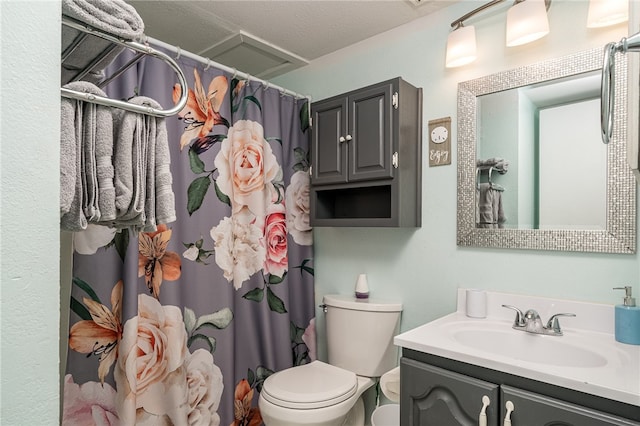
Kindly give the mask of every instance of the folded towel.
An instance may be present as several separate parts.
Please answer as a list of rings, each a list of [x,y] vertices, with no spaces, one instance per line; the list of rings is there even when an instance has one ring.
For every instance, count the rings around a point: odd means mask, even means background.
[[[505,174],[508,170],[509,162],[502,158],[495,157],[484,160],[477,159],[476,163],[476,167],[487,168],[491,167],[497,171],[501,174]]]
[[[158,224],[165,224],[176,220],[175,205],[175,196],[172,189],[172,176],[170,170],[170,162],[169,145],[165,120],[153,116],[123,111],[114,112],[116,123],[116,143],[114,156],[117,218],[114,224],[120,228],[126,227],[136,231],[152,232],[156,230]],[[161,105],[153,99],[140,96],[128,100],[133,104],[149,106],[161,110]]]
[[[75,197],[76,185],[76,178],[79,171],[79,158],[78,154],[80,138],[76,136],[78,129],[76,126],[76,104],[81,101],[61,97],[61,130],[60,153],[60,214],[62,215],[69,212]]]
[[[123,228],[131,227],[135,232],[143,228],[145,223],[146,182],[147,170],[147,143],[145,115],[118,109],[114,111],[114,133],[115,137],[114,152],[114,181],[116,193],[116,227]],[[133,97],[129,102],[136,104],[141,101]]]
[[[492,184],[488,183],[480,183],[476,192],[476,222],[478,228],[503,228],[506,221],[506,217],[504,213],[502,199],[502,191],[494,188]]]
[[[113,120],[111,108],[89,102],[62,98],[61,107],[61,213],[66,213],[72,210],[68,202],[71,192],[70,187],[71,177],[75,176],[74,184],[79,190],[73,192],[73,199],[77,202],[72,215],[66,217],[64,222],[72,230],[86,229],[86,222],[96,222],[115,218],[115,192],[113,184],[112,148],[113,144]],[[106,96],[104,92],[89,82],[80,81],[67,84],[63,87],[80,92]]]
[[[82,147],[82,123],[83,101],[62,97],[61,102],[61,151],[60,168],[61,172],[60,209],[61,217],[60,221],[61,229],[69,231],[77,231],[86,229],[87,223],[82,207],[83,200],[82,195],[81,165]]]
[[[176,221],[175,200],[175,196],[172,187],[172,175],[170,169],[170,159],[169,144],[166,125],[164,118],[149,117],[150,120],[155,120],[155,169],[152,174],[155,174],[154,184],[155,190],[155,222],[158,224],[167,224]],[[155,104],[154,108],[161,108],[160,104]]]
[[[144,23],[134,7],[121,0],[62,0],[62,14],[87,24],[95,28],[125,40],[140,40],[144,32]],[[99,37],[89,36],[65,60],[62,69],[62,85],[72,81],[76,75],[109,47],[113,44]],[[90,74],[82,79],[96,83],[102,79],[102,71],[125,47],[118,46],[113,50],[107,53],[96,65]],[[62,30],[62,41],[61,50],[64,54],[65,50],[71,45],[76,37],[82,34],[80,31],[63,25]]]

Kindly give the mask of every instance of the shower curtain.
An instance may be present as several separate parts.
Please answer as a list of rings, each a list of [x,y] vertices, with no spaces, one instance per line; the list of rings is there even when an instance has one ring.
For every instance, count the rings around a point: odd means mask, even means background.
[[[174,425],[262,425],[257,400],[264,380],[273,372],[315,360],[314,299],[312,236],[309,224],[309,126],[307,100],[298,100],[255,81],[244,79],[186,57],[176,58],[187,77],[188,88],[178,87],[173,72],[154,58],[146,58],[105,88],[110,97],[125,99],[140,95],[151,97],[166,107],[173,105],[181,90],[188,90],[188,104],[176,117],[166,118],[177,219],[150,232],[119,231],[97,226],[74,235],[73,275],[67,367],[64,386],[63,425],[119,424]],[[116,68],[129,59],[123,55],[112,65]]]

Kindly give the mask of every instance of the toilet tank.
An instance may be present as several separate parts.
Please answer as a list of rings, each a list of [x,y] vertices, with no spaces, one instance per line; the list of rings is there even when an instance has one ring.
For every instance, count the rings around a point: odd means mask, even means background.
[[[398,347],[393,344],[393,338],[399,331],[402,304],[398,302],[391,302],[373,299],[358,299],[352,296],[338,295],[326,295],[323,299],[325,311],[328,358],[329,364],[351,371],[359,375],[369,377],[378,377],[397,366],[398,358]]]

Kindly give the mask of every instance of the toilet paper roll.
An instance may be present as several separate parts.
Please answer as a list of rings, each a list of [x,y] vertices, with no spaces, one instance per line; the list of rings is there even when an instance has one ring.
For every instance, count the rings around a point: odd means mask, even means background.
[[[467,289],[466,292],[466,316],[473,318],[485,318],[487,313],[487,308],[486,293],[484,290],[474,289]]]
[[[383,374],[380,379],[380,387],[383,393],[390,401],[398,403],[400,399],[400,367],[397,367]]]

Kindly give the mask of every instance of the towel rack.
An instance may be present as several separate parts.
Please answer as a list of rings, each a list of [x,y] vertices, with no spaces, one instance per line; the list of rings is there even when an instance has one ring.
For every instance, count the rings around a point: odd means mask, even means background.
[[[163,61],[174,70],[178,78],[179,83],[183,89],[180,98],[173,108],[167,109],[159,109],[141,105],[132,104],[126,101],[119,100],[88,93],[79,92],[61,86],[61,96],[81,100],[106,106],[118,108],[129,111],[159,117],[170,117],[181,111],[186,104],[188,96],[186,77],[176,62],[169,56],[149,46],[133,41],[121,39],[66,16],[62,16],[62,24],[82,32],[62,55],[62,64],[65,58],[89,36],[96,36],[113,43],[112,47],[104,52],[75,77],[78,79],[90,72],[94,65],[118,45],[139,52],[136,56],[100,84],[104,86],[124,72],[145,56],[151,56]]]
[[[482,165],[484,166],[476,166],[476,188],[479,189],[480,182],[479,180],[480,174],[484,171],[488,171],[488,182],[492,188],[500,191],[504,191],[504,187],[492,181],[492,172],[495,170],[502,174],[498,168],[494,166],[488,166]]]

